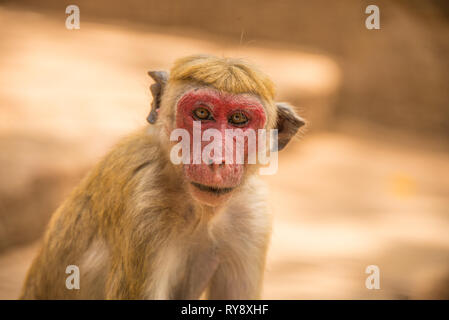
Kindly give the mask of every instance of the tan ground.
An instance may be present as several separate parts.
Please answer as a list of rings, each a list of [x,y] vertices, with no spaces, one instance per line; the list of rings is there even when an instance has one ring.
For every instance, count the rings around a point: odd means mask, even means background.
[[[191,53],[205,52],[246,57],[256,62],[273,77],[280,89],[280,97],[295,99],[295,95],[305,95],[315,102],[309,116],[318,119],[331,108],[330,101],[341,80],[339,67],[327,56],[274,48],[211,43],[205,40],[85,23],[79,31],[66,31],[63,22],[36,14],[5,10],[0,7],[0,21],[9,27],[0,29],[0,195],[6,204],[0,203],[0,242],[0,280],[0,298],[13,299],[17,297],[27,268],[37,248],[37,244],[18,243],[35,229],[40,233],[50,212],[91,165],[121,136],[144,124],[150,100],[145,70],[153,68],[167,68],[175,58]],[[281,153],[278,174],[265,177],[271,189],[270,203],[275,215],[274,233],[268,260],[264,297],[270,299],[339,298],[419,298],[440,297],[448,287],[449,261],[449,155],[441,142],[424,140],[412,143],[400,135],[389,143],[386,133],[374,133],[368,128],[358,128],[352,122],[337,132],[311,132]],[[365,268],[369,265],[379,265],[381,273],[381,290],[366,290],[365,285]]]

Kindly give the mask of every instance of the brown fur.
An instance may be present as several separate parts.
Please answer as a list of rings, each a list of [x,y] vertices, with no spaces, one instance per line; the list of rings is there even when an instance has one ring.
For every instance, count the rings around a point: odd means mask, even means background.
[[[242,184],[224,207],[208,207],[195,202],[187,190],[186,182],[181,178],[180,167],[172,164],[168,158],[170,143],[168,136],[174,124],[174,107],[182,92],[193,86],[211,85],[224,90],[257,95],[265,104],[269,119],[268,128],[275,127],[277,114],[274,102],[271,82],[246,65],[230,60],[200,56],[178,61],[172,71],[172,77],[162,93],[160,111],[156,125],[145,128],[123,140],[92,170],[54,214],[49,224],[42,246],[28,273],[21,296],[26,299],[197,299],[206,289],[209,299],[251,299],[260,297],[266,254],[271,228],[271,219],[264,204],[265,194],[254,168],[250,168]],[[79,265],[81,276],[79,290],[68,290],[65,286],[67,265]],[[230,73],[237,76],[228,81],[220,81],[220,73],[226,80]]]

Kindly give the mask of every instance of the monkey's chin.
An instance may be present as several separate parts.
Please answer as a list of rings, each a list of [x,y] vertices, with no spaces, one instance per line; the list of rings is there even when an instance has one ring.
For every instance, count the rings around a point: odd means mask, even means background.
[[[225,203],[230,197],[234,188],[228,187],[221,187],[209,186],[205,185],[195,182],[191,182],[189,187],[192,195],[194,199],[201,203],[206,205],[216,207],[214,206],[219,206]]]

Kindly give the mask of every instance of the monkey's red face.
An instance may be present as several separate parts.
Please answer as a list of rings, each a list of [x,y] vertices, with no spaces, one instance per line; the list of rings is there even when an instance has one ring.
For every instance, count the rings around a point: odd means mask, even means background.
[[[246,94],[232,94],[220,92],[210,88],[202,88],[189,91],[182,96],[177,104],[176,121],[176,127],[187,130],[190,136],[190,163],[184,165],[184,175],[188,182],[191,193],[197,200],[208,205],[215,206],[228,199],[234,189],[241,184],[247,167],[248,149],[248,130],[253,130],[257,139],[257,130],[264,128],[267,120],[265,110],[260,100],[254,96]],[[239,138],[245,140],[243,148],[236,148],[235,145]],[[211,145],[220,148],[211,150]],[[230,146],[232,146],[231,157],[229,157]],[[230,131],[233,136],[229,139]],[[241,158],[245,161],[237,161]],[[220,150],[221,154],[215,151]]]

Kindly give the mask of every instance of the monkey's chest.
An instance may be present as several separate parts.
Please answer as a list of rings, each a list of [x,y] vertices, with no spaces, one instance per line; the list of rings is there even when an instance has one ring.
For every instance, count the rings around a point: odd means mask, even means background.
[[[173,284],[171,299],[198,299],[207,287],[217,268],[219,263],[219,259],[215,247],[211,245],[212,246],[196,246],[187,251],[184,257],[180,257],[179,265],[177,266],[176,274],[173,274],[175,280]]]

